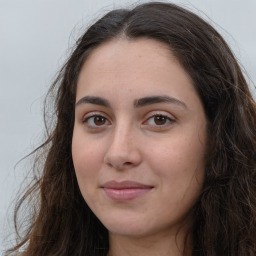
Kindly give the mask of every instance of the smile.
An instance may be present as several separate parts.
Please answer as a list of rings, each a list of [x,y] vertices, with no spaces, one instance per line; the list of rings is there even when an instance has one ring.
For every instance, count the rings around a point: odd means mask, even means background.
[[[118,201],[123,201],[132,200],[150,191],[154,187],[152,186],[151,186],[132,181],[125,181],[121,182],[111,181],[106,183],[102,186],[102,187],[107,196],[113,200]]]

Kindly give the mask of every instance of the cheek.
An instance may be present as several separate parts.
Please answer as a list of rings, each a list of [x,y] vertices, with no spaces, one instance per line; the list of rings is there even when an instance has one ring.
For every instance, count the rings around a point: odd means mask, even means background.
[[[188,186],[194,178],[201,184],[203,180],[205,163],[204,158],[205,153],[204,138],[198,137],[198,133],[194,134],[189,133],[186,137],[183,132],[179,132],[167,139],[166,139],[164,143],[160,143],[153,147],[152,146],[151,157],[149,157],[151,165],[155,171],[161,176],[163,180],[166,179],[170,180],[171,182],[175,181],[175,186]]]
[[[72,143],[72,157],[75,171],[79,185],[81,190],[83,190],[83,187],[86,187],[86,184],[90,185],[92,181],[92,180],[96,178],[97,172],[100,168],[101,160],[101,155],[100,148],[98,145],[91,143],[86,139],[82,138],[78,132],[74,131]]]
[[[98,183],[98,179],[97,179],[100,168],[100,163],[97,152],[97,148],[90,146],[85,142],[78,139],[77,140],[75,136],[72,143],[72,155],[75,172],[79,188],[82,195],[85,201],[89,206],[93,205],[94,199],[97,194],[96,186]]]

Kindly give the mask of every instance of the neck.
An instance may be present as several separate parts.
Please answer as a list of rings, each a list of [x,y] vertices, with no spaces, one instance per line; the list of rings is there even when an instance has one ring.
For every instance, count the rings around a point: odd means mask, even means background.
[[[186,244],[186,250],[184,251],[185,234],[181,232],[177,234],[169,234],[155,235],[144,237],[132,237],[122,236],[110,233],[109,236],[110,247],[109,251],[108,256],[132,256],[136,255],[145,256],[153,256],[157,255],[162,256],[191,256],[192,246],[191,240],[189,236]]]

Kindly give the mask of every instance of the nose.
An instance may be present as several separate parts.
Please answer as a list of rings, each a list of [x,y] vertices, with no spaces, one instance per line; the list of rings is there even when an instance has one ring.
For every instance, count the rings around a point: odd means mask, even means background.
[[[104,163],[113,168],[119,170],[128,169],[137,166],[141,163],[142,159],[138,140],[136,140],[136,135],[134,129],[123,126],[116,127],[116,128],[112,133],[110,137],[110,141],[108,149],[106,151],[104,158]]]

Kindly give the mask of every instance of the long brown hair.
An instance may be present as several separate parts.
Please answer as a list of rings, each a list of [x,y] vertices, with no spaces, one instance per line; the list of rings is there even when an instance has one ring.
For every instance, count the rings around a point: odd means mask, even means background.
[[[200,197],[193,210],[195,220],[192,232],[194,244],[193,255],[201,256],[234,255],[243,256],[256,255],[256,105],[249,91],[247,83],[233,54],[223,39],[213,27],[193,13],[174,4],[154,2],[140,5],[132,9],[123,9],[111,11],[91,26],[77,42],[75,49],[59,73],[57,79],[49,90],[48,99],[55,99],[51,120],[51,128],[47,130],[46,141],[34,152],[38,152],[34,169],[40,172],[35,174],[34,182],[19,201],[15,210],[15,218],[16,224],[23,205],[30,198],[35,199],[28,225],[24,228],[16,246],[8,251],[6,255],[17,254],[18,249],[24,246],[23,256],[83,256],[95,256],[106,255],[108,248],[108,232],[89,208],[80,193],[75,175],[71,154],[71,146],[74,118],[74,108],[77,79],[82,65],[90,53],[101,44],[117,37],[133,40],[144,37],[164,42],[170,49],[190,76],[202,102],[209,122],[208,147],[204,186]]]

